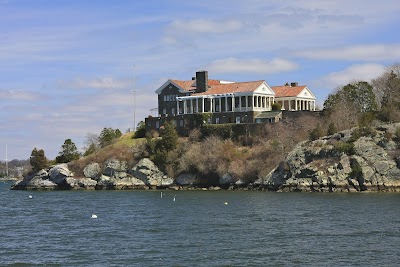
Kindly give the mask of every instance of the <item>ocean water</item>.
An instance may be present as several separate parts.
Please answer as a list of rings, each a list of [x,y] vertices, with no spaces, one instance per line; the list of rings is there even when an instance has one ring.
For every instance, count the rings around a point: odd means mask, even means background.
[[[160,191],[9,191],[10,183],[0,182],[0,266],[400,266],[400,194],[394,193],[333,193],[286,193],[243,191],[163,191],[163,198]],[[96,214],[98,219],[92,219],[91,214]]]

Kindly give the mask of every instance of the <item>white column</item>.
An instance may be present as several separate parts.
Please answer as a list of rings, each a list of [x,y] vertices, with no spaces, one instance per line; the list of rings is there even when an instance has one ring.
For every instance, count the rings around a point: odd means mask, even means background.
[[[222,112],[222,104],[221,97],[219,97],[219,112]]]
[[[289,110],[291,110],[291,100],[289,100]]]
[[[243,97],[239,96],[239,111],[243,110],[242,109],[242,105],[241,98]]]
[[[228,98],[229,97],[225,96],[225,112],[229,111],[228,110],[228,103],[227,102]]]
[[[213,113],[213,99],[211,98],[209,98],[210,104],[210,112]]]
[[[180,102],[178,99],[177,104],[177,115],[181,114],[180,113],[179,110],[179,102]]]
[[[246,98],[245,105],[246,103],[246,109],[245,109],[247,112],[248,108],[248,96],[244,97]]]
[[[252,95],[252,109],[254,112],[254,95]]]
[[[200,99],[202,100],[202,113],[204,113],[204,106],[205,108],[204,102],[204,98]]]
[[[196,112],[199,112],[199,107],[198,102],[199,98],[196,98]]]
[[[233,94],[232,99],[232,112],[234,112],[235,108],[235,97]]]

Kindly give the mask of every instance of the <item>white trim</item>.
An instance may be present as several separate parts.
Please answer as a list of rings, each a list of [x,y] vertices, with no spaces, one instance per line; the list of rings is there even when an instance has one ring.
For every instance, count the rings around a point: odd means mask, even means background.
[[[162,85],[155,91],[158,95],[162,93],[163,90],[170,84],[171,84],[178,88],[178,91],[181,93],[188,93],[188,91],[184,90],[185,89],[179,86],[171,80],[170,79],[167,81]]]

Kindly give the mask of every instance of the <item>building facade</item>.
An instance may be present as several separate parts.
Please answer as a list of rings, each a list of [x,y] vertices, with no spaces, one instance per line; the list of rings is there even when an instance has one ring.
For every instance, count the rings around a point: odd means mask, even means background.
[[[195,128],[200,123],[210,123],[214,124],[233,123],[262,123],[279,121],[282,117],[282,111],[272,111],[272,106],[275,102],[281,104],[283,110],[297,111],[298,110],[304,110],[315,111],[315,97],[311,91],[305,86],[298,86],[297,83],[288,84],[281,86],[270,87],[264,80],[245,82],[236,82],[216,80],[208,80],[208,71],[199,71],[192,79],[187,81],[175,80],[170,79],[156,90],[158,97],[158,117],[148,117],[145,122],[147,131],[160,129],[166,121],[171,121],[177,128],[180,133]],[[198,119],[207,117],[207,121],[198,122]],[[199,114],[206,114],[209,116],[199,116]]]

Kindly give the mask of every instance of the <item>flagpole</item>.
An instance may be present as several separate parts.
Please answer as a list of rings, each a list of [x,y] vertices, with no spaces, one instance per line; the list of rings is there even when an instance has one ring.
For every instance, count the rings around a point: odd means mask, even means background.
[[[134,119],[133,124],[134,122],[134,126],[133,129],[135,133],[136,131],[136,81],[135,68],[135,64],[134,66],[134,74],[133,89],[134,87],[133,92],[133,100],[134,104],[133,115]]]

